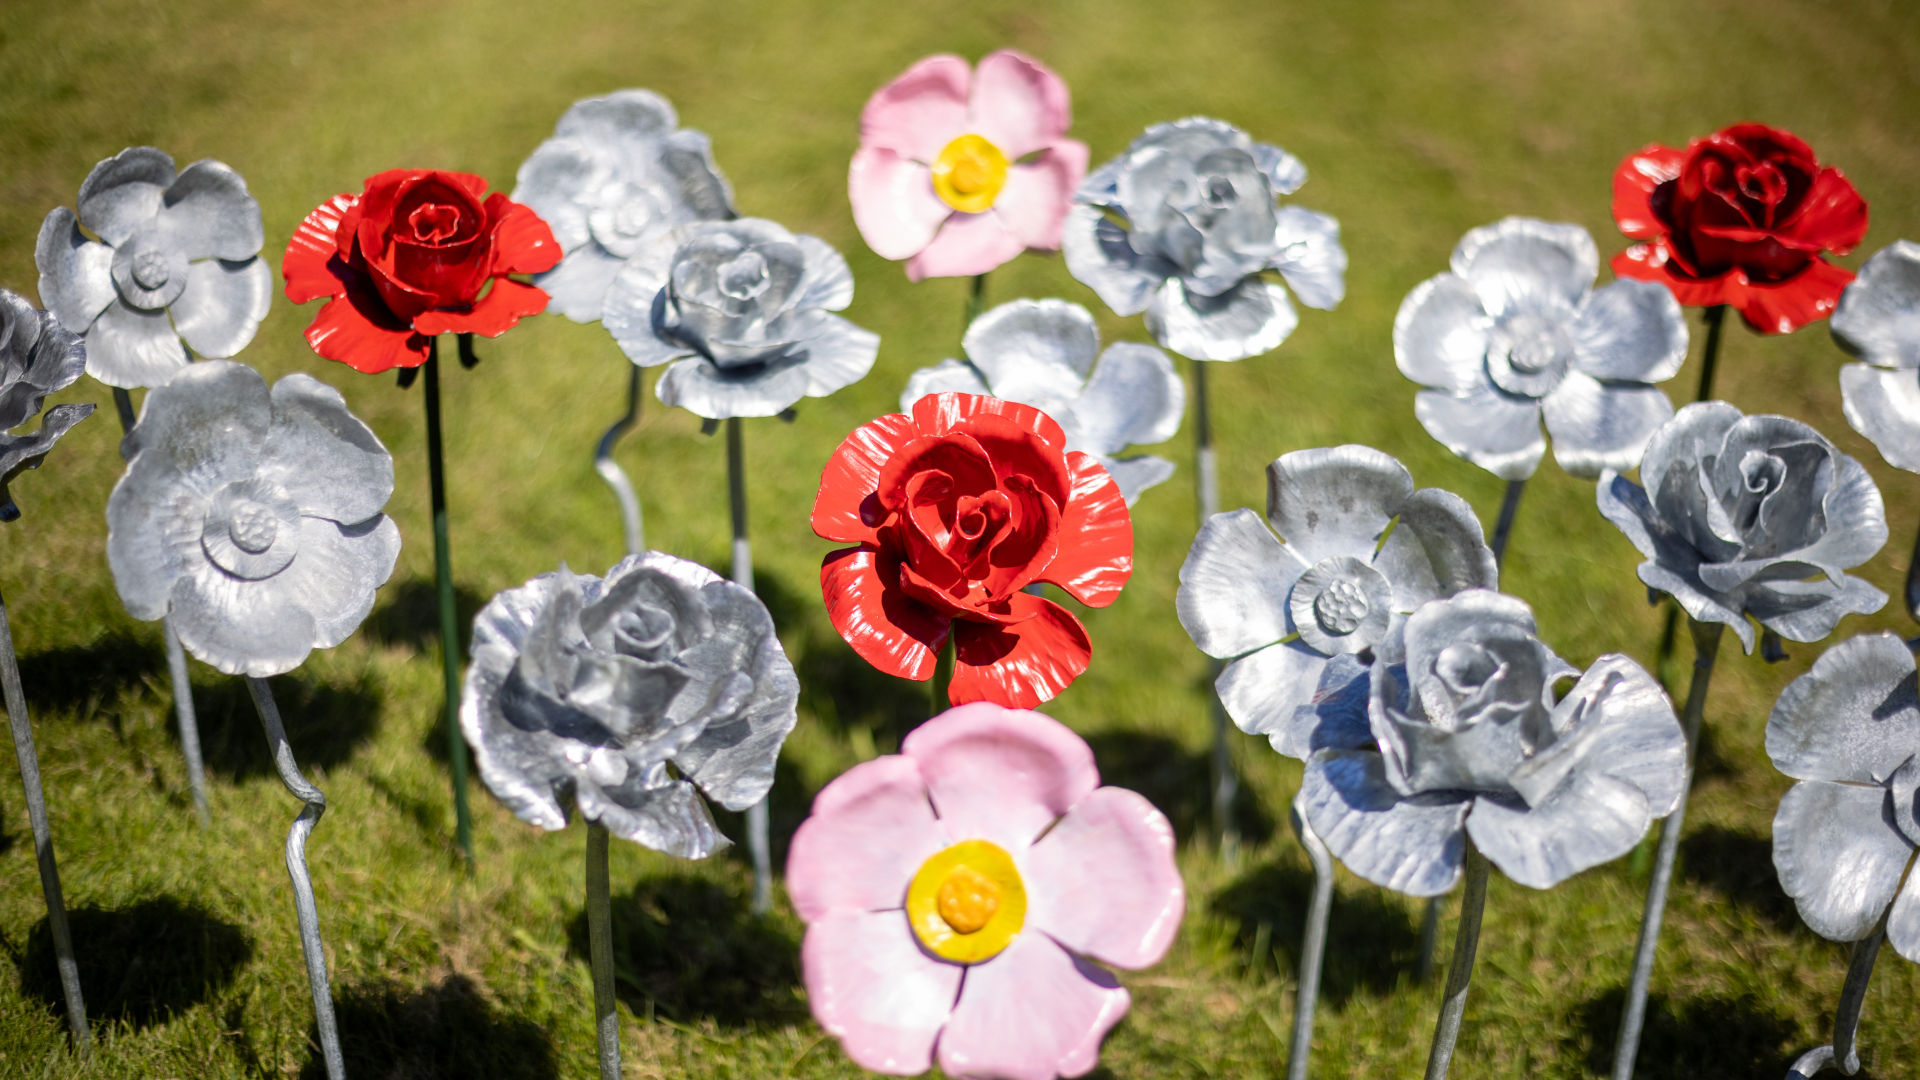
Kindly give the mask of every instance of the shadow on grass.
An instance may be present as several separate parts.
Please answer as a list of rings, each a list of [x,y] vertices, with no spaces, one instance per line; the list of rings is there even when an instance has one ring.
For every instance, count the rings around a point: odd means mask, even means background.
[[[269,680],[294,755],[302,770],[333,768],[349,760],[376,736],[380,725],[381,685],[367,672],[349,685],[326,685],[299,675],[276,676]],[[236,781],[276,773],[259,716],[244,679],[214,674],[211,682],[193,684],[203,754],[208,770]],[[177,741],[177,725],[168,724],[169,735]]]
[[[630,893],[612,898],[612,917],[617,996],[638,1016],[657,1013],[682,1024],[708,1020],[723,1028],[784,1026],[805,1021],[809,1010],[794,990],[799,984],[797,934],[779,918],[754,917],[750,912],[750,876],[737,875],[730,881],[678,871],[639,881]],[[584,910],[566,925],[570,952],[584,962],[590,955]]]
[[[68,915],[82,989],[90,1020],[111,1022],[124,1021],[137,1031],[161,1023],[208,999],[225,987],[251,958],[254,949],[244,931],[197,904],[162,895],[113,910],[87,906],[70,909]],[[30,933],[20,965],[22,992],[42,1002],[50,1012],[63,1017],[65,1007],[47,922],[43,917]]]
[[[102,703],[109,702],[153,679],[163,687],[166,676],[165,655],[157,634],[139,635],[121,628],[89,644],[61,647],[18,658],[22,683],[32,716],[79,713],[84,718]]]
[[[1697,995],[1674,1001],[1659,993],[1648,997],[1645,1023],[1635,1063],[1635,1076],[1649,1080],[1735,1080],[1784,1075],[1800,1048],[1798,1026],[1786,1015],[1747,996]],[[1576,1007],[1572,1017],[1574,1050],[1582,1052],[1588,1072],[1605,1076],[1611,1069],[1625,997],[1625,988],[1615,987]]]
[[[388,647],[404,647],[423,654],[439,655],[440,631],[437,583],[430,578],[412,578],[383,588],[381,599],[362,625],[362,630],[373,643]],[[455,582],[455,610],[460,639],[459,654],[464,660],[473,619],[486,600],[474,590]]]
[[[1395,989],[1404,974],[1410,976],[1418,957],[1419,931],[1403,907],[1388,900],[1379,889],[1363,885],[1357,893],[1336,888],[1330,914],[1320,993],[1326,1003],[1337,1009],[1358,993],[1377,998]],[[1210,905],[1214,914],[1237,922],[1237,939],[1242,950],[1249,950],[1260,940],[1262,926],[1268,928],[1274,960],[1290,974],[1297,970],[1313,882],[1312,872],[1304,867],[1269,863],[1251,869],[1215,893]],[[1254,962],[1266,971],[1266,957],[1254,957]]]
[[[414,988],[384,978],[336,989],[336,1013],[347,1076],[384,1080],[554,1080],[559,1074],[551,1038],[537,1022],[498,1010],[468,977],[453,975],[432,986]],[[309,1060],[300,1073],[301,1080],[324,1080],[326,1072],[318,1050],[317,1030],[308,1028]]]
[[[1784,930],[1793,930],[1801,923],[1792,899],[1781,889],[1773,862],[1771,839],[1718,826],[1707,826],[1681,838],[1678,866],[1683,879],[1711,889],[1723,900],[1746,909]]]
[[[1109,730],[1085,736],[1093,751],[1103,784],[1131,789],[1146,797],[1172,822],[1176,837],[1189,840],[1212,831],[1211,767],[1208,752],[1192,752],[1175,740],[1159,734]],[[1277,823],[1250,789],[1242,785],[1234,802],[1234,816],[1243,843],[1258,844],[1271,840]]]

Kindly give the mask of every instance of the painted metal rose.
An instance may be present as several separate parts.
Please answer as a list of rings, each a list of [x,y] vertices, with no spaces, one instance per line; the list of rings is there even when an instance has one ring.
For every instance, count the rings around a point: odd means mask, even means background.
[[[327,298],[305,334],[316,353],[368,374],[426,364],[432,337],[448,332],[496,337],[547,306],[547,293],[506,276],[549,271],[563,255],[550,229],[534,211],[497,192],[488,196],[485,178],[458,172],[395,169],[367,179],[362,193],[339,193],[306,216],[293,235],[281,265],[288,298],[296,304]]]
[[[1471,508],[1456,495],[1433,487],[1416,491],[1410,473],[1396,459],[1369,447],[1350,445],[1288,453],[1269,465],[1267,520],[1248,508],[1216,515],[1202,527],[1181,569],[1177,606],[1182,625],[1204,653],[1229,662],[1215,683],[1222,703],[1242,731],[1268,736],[1276,751],[1303,760],[1324,744],[1364,744],[1369,736],[1350,725],[1323,725],[1313,706],[1318,691],[1346,685],[1365,672],[1340,658],[1368,656],[1422,603],[1469,589],[1496,586],[1497,566]]]
[[[828,554],[822,566],[822,588],[832,625],[863,659],[887,674],[924,681],[933,677],[938,653],[952,636],[955,664],[949,695],[954,705],[983,700],[1025,709],[1051,699],[1087,669],[1092,643],[1080,621],[1062,606],[1023,590],[1033,582],[1053,583],[1090,607],[1110,606],[1133,571],[1133,529],[1121,491],[1094,456],[1068,449],[1058,423],[1033,407],[996,398],[950,392],[920,398],[909,413],[886,415],[853,431],[825,466],[811,521],[817,535],[856,546]]]
[[[1405,297],[1394,324],[1394,354],[1401,374],[1428,387],[1416,396],[1415,414],[1429,433],[1455,453],[1509,481],[1530,478],[1547,449],[1540,422],[1552,436],[1555,458],[1569,474],[1591,479],[1603,469],[1632,470],[1653,431],[1674,414],[1670,400],[1653,384],[1673,377],[1686,358],[1688,338],[1680,307],[1666,288],[1646,281],[1620,280],[1594,290],[1599,256],[1589,232],[1576,225],[1511,217],[1466,233],[1453,252],[1450,271],[1424,281]]]
[[[643,367],[671,364],[654,385],[659,400],[710,419],[777,415],[804,397],[824,397],[858,380],[870,370],[877,355],[879,337],[834,314],[852,302],[853,280],[844,258],[817,237],[793,234],[775,222],[752,218],[686,225],[655,240],[633,257],[608,290],[602,322],[628,357]]]
[[[899,403],[904,414],[924,395],[950,391],[998,397],[1039,408],[1062,426],[1069,450],[1092,454],[1114,479],[1130,507],[1142,491],[1172,476],[1174,464],[1156,456],[1117,457],[1128,446],[1164,442],[1178,431],[1185,404],[1185,386],[1164,353],[1150,346],[1122,341],[1100,353],[1098,328],[1086,308],[1058,299],[1022,300],[992,308],[971,323],[962,342],[967,360],[947,359],[936,367],[920,369],[910,377]]]
[[[752,592],[684,559],[650,551],[623,559],[603,579],[559,570],[498,594],[477,614],[459,721],[486,784],[521,819],[550,831],[566,827],[569,797],[586,818],[618,835],[672,855],[700,859],[727,845],[699,792],[733,810],[744,810],[767,795],[780,748],[796,721],[798,682],[764,605]]]
[[[1845,414],[1851,426],[1871,440],[1890,465],[1920,473],[1920,244],[1900,239],[1869,258],[1842,295],[1829,326],[1838,344],[1867,363],[1845,365],[1840,374]]]
[[[1065,232],[1064,251],[1070,273],[1093,289],[1119,315],[1145,311],[1147,327],[1159,344],[1192,359],[1227,361],[1258,355],[1281,344],[1298,322],[1286,289],[1264,271],[1275,270],[1303,304],[1330,310],[1343,298],[1346,257],[1334,218],[1292,205],[1275,207],[1277,197],[1294,193],[1307,180],[1305,165],[1282,149],[1254,141],[1238,128],[1218,120],[1198,117],[1152,126],[1119,157],[1095,170],[1077,190]]]
[[[731,190],[714,162],[707,134],[678,127],[678,117],[668,101],[650,90],[630,89],[576,102],[559,120],[553,137],[543,142],[519,168],[512,200],[532,208],[551,228],[564,256],[556,267],[535,276],[534,282],[550,295],[549,309],[582,323],[601,319],[605,294],[624,264],[658,235],[694,221],[728,220],[734,217]]]
[[[800,958],[815,1018],[861,1068],[900,1076],[924,1072],[936,1061],[948,1077],[1038,1080],[1085,1075],[1096,1066],[1101,1040],[1131,1005],[1129,993],[1102,964],[1132,971],[1158,963],[1174,939],[1186,902],[1170,823],[1145,798],[1125,789],[1101,786],[1092,751],[1081,737],[1050,717],[977,702],[936,716],[904,738],[900,752],[856,765],[823,789],[793,839],[786,875],[796,911],[808,924]]]
[[[251,367],[233,361],[209,361],[188,367],[148,393],[138,422],[123,441],[128,467],[107,501],[108,559],[119,595],[131,616],[147,621],[169,616],[185,648],[221,672],[263,678],[296,668],[313,648],[331,648],[349,637],[371,610],[375,590],[389,578],[400,549],[399,529],[381,511],[394,489],[392,458],[371,431],[348,411],[339,392],[303,374],[288,375],[271,388]]]
[[[1842,571],[1864,563],[1885,544],[1888,533],[1881,495],[1866,470],[1808,425],[1779,415],[1746,416],[1728,403],[1713,401],[1686,406],[1652,436],[1640,467],[1642,487],[1608,470],[1602,474],[1597,493],[1599,508],[1647,558],[1637,570],[1648,589],[1671,594],[1694,620],[1730,625],[1751,654],[1757,637],[1747,615],[1789,640],[1811,642],[1826,636],[1845,615],[1874,613],[1887,602],[1886,593]]]
[[[8,489],[12,481],[24,470],[38,468],[47,453],[64,434],[95,410],[94,404],[63,404],[47,409],[39,427],[30,433],[10,434],[40,413],[46,396],[72,385],[85,371],[86,350],[79,337],[63,328],[53,313],[41,311],[13,292],[0,288],[0,522],[16,521],[21,514]]]
[[[1864,238],[1868,223],[1867,204],[1838,168],[1820,165],[1808,144],[1787,131],[1745,122],[1690,142],[1685,150],[1653,144],[1624,158],[1613,179],[1613,216],[1622,232],[1639,242],[1611,260],[1617,276],[1664,283],[1684,306],[1732,305],[1758,333],[1788,333],[1833,311],[1852,274],[1827,262],[1821,252],[1846,255]]]
[[[1085,176],[1090,155],[1085,143],[1064,137],[1071,123],[1070,96],[1065,82],[1049,68],[1013,49],[985,55],[974,72],[962,57],[941,54],[923,59],[875,93],[862,111],[860,144],[849,169],[849,194],[856,223],[868,245],[885,259],[906,260],[908,278],[982,275],[1029,249],[1059,250],[1072,194]]]
[[[132,147],[97,164],[80,187],[76,212],[57,207],[45,218],[34,250],[42,300],[67,330],[86,338],[86,372],[110,386],[129,388],[157,386],[191,361],[188,349],[205,357],[228,358],[246,348],[269,309],[273,288],[271,268],[258,257],[264,238],[260,209],[239,173],[216,160],[202,159],[177,172],[172,157],[153,147]]]
[[[1655,819],[1670,813],[1686,782],[1685,739],[1670,701],[1644,669],[1622,655],[1602,655],[1583,675],[1539,640],[1531,610],[1520,600],[1481,589],[1424,604],[1382,648],[1371,672],[1369,710],[1374,747],[1318,749],[1310,760],[1302,785],[1308,821],[1341,863],[1376,884],[1421,897],[1448,892],[1460,878],[1467,838],[1513,881],[1541,889],[1630,851]],[[1564,698],[1555,694],[1558,682],[1577,679]]]

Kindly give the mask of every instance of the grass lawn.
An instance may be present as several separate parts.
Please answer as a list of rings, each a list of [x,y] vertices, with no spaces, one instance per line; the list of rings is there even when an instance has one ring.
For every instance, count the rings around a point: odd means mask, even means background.
[[[1222,117],[1298,154],[1312,173],[1297,202],[1338,216],[1351,262],[1345,303],[1311,312],[1276,354],[1215,369],[1223,505],[1263,505],[1265,463],[1291,449],[1361,441],[1399,456],[1422,484],[1461,492],[1490,524],[1502,484],[1427,438],[1391,357],[1392,315],[1467,229],[1512,213],[1583,223],[1608,255],[1624,246],[1607,212],[1610,172],[1625,152],[1755,118],[1794,130],[1851,177],[1873,208],[1869,241],[1845,265],[1920,227],[1920,7],[1896,0],[1592,0],[1586,3],[1051,3],[843,0],[838,4],[373,0],[25,0],[0,7],[0,285],[34,296],[33,239],[45,212],[72,199],[92,163],[136,143],[232,164],[262,202],[272,262],[309,208],[384,168],[427,165],[482,173],[500,189],[574,99],[633,85],[657,89],[712,140],[742,212],[823,236],[848,256],[859,287],[849,317],[882,335],[880,361],[863,383],[746,430],[757,578],[803,680],[800,722],[782,759],[773,812],[777,860],[815,791],[859,758],[890,750],[924,711],[925,687],[873,674],[825,621],[807,512],[824,458],[848,430],[893,406],[908,373],[956,353],[966,281],[911,283],[859,240],[844,196],[865,97],[922,54],[1020,47],[1053,65],[1073,86],[1077,136],[1104,162],[1148,123],[1199,113]],[[26,515],[0,538],[0,580],[17,635],[98,1049],[85,1066],[67,1051],[29,832],[10,754],[0,766],[0,944],[18,977],[0,977],[0,1077],[192,1078],[320,1075],[280,845],[299,806],[277,783],[243,685],[195,663],[195,693],[212,776],[212,828],[193,822],[157,627],[127,618],[105,568],[103,503],[121,468],[109,395],[90,379],[59,397],[104,405],[13,491]],[[530,1079],[595,1075],[581,879],[584,829],[538,834],[473,787],[478,874],[464,879],[451,844],[420,394],[316,358],[300,336],[313,313],[278,300],[244,359],[272,378],[303,370],[336,385],[396,455],[402,560],[361,634],[274,682],[299,756],[332,805],[309,848],[353,1076]],[[1137,574],[1116,605],[1083,615],[1097,647],[1092,670],[1047,709],[1092,741],[1107,781],[1144,791],[1176,822],[1190,903],[1178,945],[1157,970],[1125,976],[1135,1007],[1106,1043],[1100,1077],[1268,1077],[1281,1071],[1310,871],[1284,820],[1300,769],[1236,732],[1246,844],[1230,862],[1207,839],[1208,666],[1173,614],[1177,572],[1195,528],[1189,435],[1160,448],[1181,470],[1136,507]],[[1763,755],[1763,722],[1778,691],[1819,653],[1808,645],[1774,668],[1739,653],[1728,636],[1641,1054],[1643,1077],[1778,1077],[1797,1053],[1826,1040],[1848,953],[1802,926],[1770,863],[1769,821],[1787,782]],[[559,564],[602,573],[621,552],[618,513],[589,464],[594,440],[617,414],[629,367],[604,330],[545,316],[482,348],[483,364],[445,379],[454,571],[466,607]],[[797,975],[798,923],[788,908],[752,919],[743,854],[689,865],[621,844],[612,858],[624,1041],[630,1077],[840,1076],[857,1071],[811,1021]],[[1543,894],[1495,877],[1455,1075],[1582,1077],[1607,1067],[1646,880],[1623,858]],[[1527,492],[1503,586],[1534,604],[1545,638],[1575,664],[1619,650],[1650,664],[1660,622],[1633,574],[1637,553],[1594,509],[1593,489],[1545,463]],[[1421,905],[1341,872],[1313,1065],[1318,1076],[1417,1076],[1440,993],[1412,976]],[[1894,541],[1859,573],[1897,593],[1920,512],[1920,480],[1887,467],[1841,418],[1836,347],[1821,324],[1781,339],[1729,328],[1718,396],[1809,421],[1868,466],[1885,492]],[[653,546],[724,568],[728,560],[724,444],[653,402],[618,454],[640,489]],[[1915,968],[1887,950],[1874,979],[1860,1036],[1872,1077],[1920,1073]],[[1054,259],[1023,257],[991,276],[987,301],[1062,295],[1097,312],[1108,340],[1146,338],[1139,321],[1116,319]],[[1898,603],[1839,629],[1913,631]],[[1702,335],[1694,312],[1695,357],[1668,389],[1690,399]]]

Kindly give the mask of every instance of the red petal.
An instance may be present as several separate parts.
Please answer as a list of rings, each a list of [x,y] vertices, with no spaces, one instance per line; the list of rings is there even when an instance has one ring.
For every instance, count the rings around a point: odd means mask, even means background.
[[[1030,406],[993,397],[955,392],[924,396],[913,405],[912,415],[922,434],[936,436],[964,426],[966,421],[976,416],[987,415],[1001,417],[1038,436],[1044,442],[1060,451],[1065,452],[1065,436],[1059,425],[1042,411]]]
[[[1653,191],[1661,184],[1676,179],[1686,155],[1684,151],[1657,144],[1652,144],[1624,158],[1614,173],[1612,211],[1618,228],[1633,239],[1651,239],[1667,231],[1667,227],[1653,211],[1650,202]]]
[[[543,290],[502,277],[495,278],[488,293],[467,309],[439,309],[426,311],[414,318],[413,326],[419,333],[432,336],[444,333],[471,333],[497,338],[524,317],[540,314],[547,306],[550,297]]]
[[[1682,306],[1701,307],[1730,302],[1736,277],[1743,276],[1737,271],[1730,271],[1712,278],[1696,278],[1685,274],[1676,264],[1663,238],[1652,243],[1635,245],[1613,257],[1609,265],[1617,277],[1657,282],[1666,285]]]
[[[564,254],[550,228],[530,207],[509,200],[506,196],[497,193],[486,200],[489,219],[496,222],[493,233],[494,251],[493,273],[541,273],[558,264]]]
[[[486,179],[478,175],[457,172],[433,170],[434,175],[451,182],[466,190],[477,203],[485,198],[489,184]]]
[[[984,700],[1009,708],[1030,709],[1058,695],[1086,670],[1091,658],[1091,642],[1083,626],[1072,614],[1050,600],[1019,592],[1009,600],[1016,612],[1028,616],[1016,624],[1003,626],[959,620],[953,624],[956,663],[948,697],[954,706]]]
[[[1816,257],[1800,274],[1784,282],[1765,284],[1742,282],[1737,295],[1731,298],[1750,327],[1763,334],[1782,334],[1792,332],[1811,322],[1829,317],[1835,308],[1842,293],[1856,275]]]
[[[308,214],[296,229],[283,258],[282,271],[288,299],[295,304],[302,304],[316,298],[337,296],[347,291],[343,277],[344,265],[337,271],[328,265],[336,257],[337,247],[335,235],[342,218],[360,200],[358,195],[339,193]]]
[[[1844,256],[1863,240],[1868,228],[1867,203],[1838,168],[1823,168],[1817,175],[1812,186],[1794,217],[1775,231],[1781,242],[1806,251],[1826,250]]]
[[[876,529],[886,518],[877,498],[881,469],[897,452],[919,434],[912,417],[898,413],[885,415],[854,430],[834,451],[824,469],[811,518],[812,529],[821,537],[838,542],[873,543]]]
[[[898,558],[886,552],[865,546],[831,553],[824,559],[821,575],[823,595],[831,623],[858,655],[885,674],[923,681],[933,677],[937,651],[944,646],[949,630],[949,622],[902,592],[897,586]]]
[[[1132,574],[1134,540],[1130,514],[1119,488],[1096,458],[1078,451],[1066,455],[1073,475],[1073,490],[1062,516],[1057,553],[1038,579],[1056,584],[1082,602],[1094,607],[1110,606]]]
[[[364,373],[379,373],[395,367],[415,367],[427,360],[430,339],[403,325],[396,326],[392,314],[380,305],[376,295],[371,298],[372,309],[364,302],[371,293],[357,289],[344,296],[330,300],[319,312],[305,334],[310,346],[323,358],[338,361]]]

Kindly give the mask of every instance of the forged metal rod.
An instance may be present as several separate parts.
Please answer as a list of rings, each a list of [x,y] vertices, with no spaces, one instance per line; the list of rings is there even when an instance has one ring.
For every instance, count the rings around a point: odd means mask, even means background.
[[[305,804],[287,834],[285,858],[294,893],[296,914],[324,1062],[329,1080],[344,1080],[344,1067],[335,1019],[314,893],[305,855],[307,838],[326,810],[326,797],[303,777],[292,754],[270,686],[265,679],[248,677],[247,685],[260,716],[279,777],[288,790]]]
[[[206,790],[204,765],[198,736],[197,723],[186,659],[169,615],[161,621],[182,751],[186,763],[191,794],[199,822],[204,827],[210,824],[210,813]],[[116,409],[124,434],[130,432],[137,420],[128,389],[115,387],[112,391]]]
[[[597,822],[588,822],[585,876],[586,898],[600,1080],[622,1080],[618,1020],[615,1007],[615,977],[612,947],[609,871],[609,831]]]
[[[638,365],[630,365],[632,369],[628,388],[626,413],[605,432],[596,447],[594,469],[612,489],[621,507],[627,555],[637,555],[645,550],[644,529],[641,506],[630,480],[612,456],[614,444],[637,423],[641,410],[642,370]]]
[[[1291,811],[1291,822],[1314,867],[1314,887],[1305,929],[1299,966],[1292,1034],[1286,1080],[1307,1080],[1314,1016],[1317,1000],[1334,883],[1333,863],[1329,851],[1307,821],[1303,805],[1303,794],[1296,794]]]
[[[1213,820],[1222,858],[1230,862],[1237,853],[1238,831],[1233,812],[1233,804],[1237,796],[1238,778],[1233,765],[1227,733],[1229,720],[1216,690],[1208,693],[1213,731],[1211,766]],[[1216,459],[1211,434],[1207,378],[1208,362],[1196,360],[1192,361],[1195,402],[1195,468],[1199,526],[1204,527],[1219,511]],[[1212,680],[1217,680],[1224,667],[1223,661],[1215,660],[1210,664]]]
[[[1693,774],[1694,759],[1705,704],[1724,625],[1688,620],[1697,653],[1682,722],[1686,743],[1687,766],[1682,790],[1672,812],[1664,820],[1645,906],[1611,1074],[1613,1080],[1631,1080],[1645,1016],[1647,996],[1669,884],[1671,879]]]
[[[937,653],[935,670],[930,683],[930,707],[929,718],[939,715],[950,707],[949,691],[954,669],[954,644],[951,629],[948,638]]]
[[[1825,1067],[1835,1066],[1848,1076],[1856,1074],[1860,1067],[1857,1049],[1858,1024],[1875,962],[1885,936],[1885,916],[1869,936],[1853,943],[1850,965],[1838,1003],[1832,1043],[1809,1051],[1795,1062],[1788,1075],[1788,1080],[1807,1080]]]
[[[41,882],[71,1034],[83,1058],[90,1054],[90,1035],[53,846],[33,735],[23,691],[5,601],[0,597],[0,682],[22,779]]]
[[[1442,1080],[1446,1077],[1461,1025],[1479,938],[1489,875],[1489,862],[1469,838],[1466,843],[1465,886],[1459,924],[1443,1000],[1425,1073],[1426,1080]]]
[[[726,420],[728,473],[732,534],[732,581],[751,592],[754,588],[751,549],[749,544],[742,427],[741,418],[733,417]],[[771,907],[771,873],[768,828],[768,806],[770,792],[748,809],[745,814],[748,847],[754,870],[752,912],[765,915]]]
[[[470,875],[475,869],[467,791],[467,767],[466,748],[459,724],[460,675],[459,638],[450,560],[450,546],[444,477],[437,338],[432,339],[424,369],[424,393],[426,413],[431,507],[433,527],[437,592],[444,677],[445,713],[452,790],[456,816],[456,841]]]

